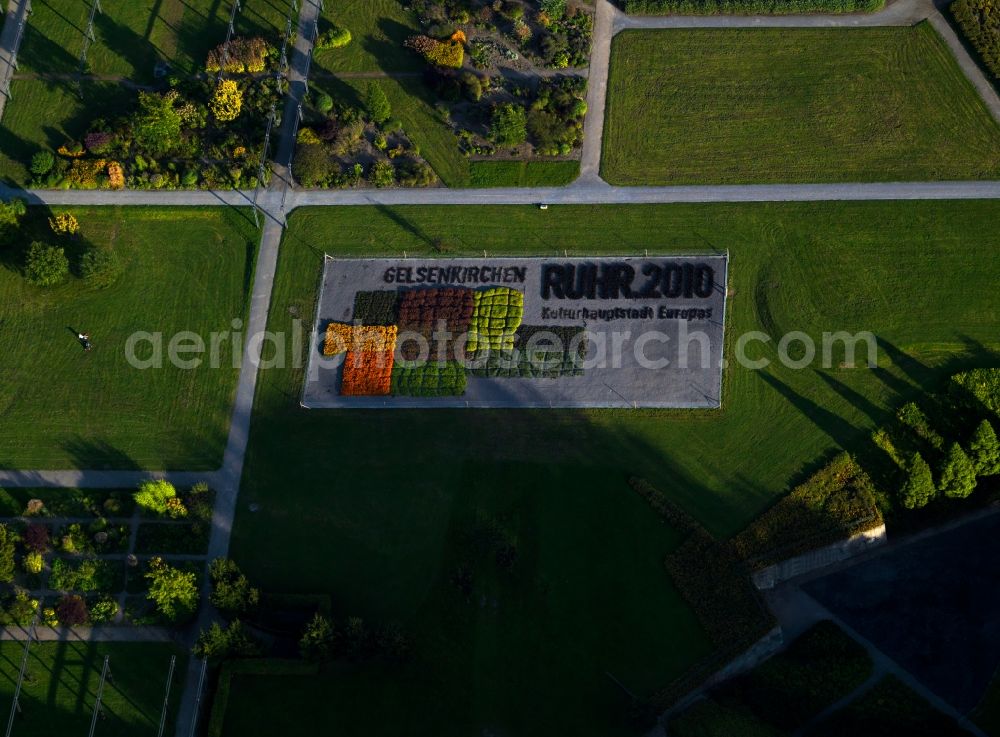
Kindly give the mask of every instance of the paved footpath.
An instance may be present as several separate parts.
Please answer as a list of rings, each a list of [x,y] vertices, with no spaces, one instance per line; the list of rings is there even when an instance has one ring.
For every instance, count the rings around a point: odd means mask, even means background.
[[[8,99],[7,95],[8,85],[15,72],[15,61],[18,50],[16,46],[21,40],[18,34],[18,30],[22,21],[26,22],[28,10],[27,0],[10,0],[6,4],[0,0],[0,8],[6,5],[6,15],[2,33],[0,33],[0,118],[1,120]]]

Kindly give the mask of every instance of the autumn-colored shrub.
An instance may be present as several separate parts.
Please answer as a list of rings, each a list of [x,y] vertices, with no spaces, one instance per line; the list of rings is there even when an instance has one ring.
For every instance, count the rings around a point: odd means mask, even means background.
[[[61,624],[65,626],[73,626],[85,624],[88,620],[89,615],[86,603],[82,597],[78,595],[64,595],[59,601],[55,608],[56,616]]]
[[[230,40],[227,54],[223,43],[209,52],[206,62],[206,70],[213,73],[221,70],[224,56],[226,61],[223,71],[230,73],[257,73],[265,71],[267,58],[270,52],[268,45],[262,38],[256,37],[252,38],[236,37]]]
[[[341,394],[345,396],[384,396],[389,394],[391,389],[391,378],[394,359],[392,351],[348,351],[345,360]]]
[[[243,94],[234,80],[223,79],[219,82],[209,106],[216,119],[221,122],[230,122],[236,119],[242,110]]]
[[[50,546],[50,534],[47,525],[36,524],[29,524],[25,529],[22,538],[23,543],[26,549],[40,553],[44,553],[48,551]]]
[[[111,189],[123,189],[125,185],[124,171],[122,166],[118,161],[113,161],[108,164],[108,187]]]
[[[74,159],[66,178],[71,187],[83,189],[96,189],[106,181],[105,169],[107,162],[102,159]]]
[[[410,38],[404,43],[407,47],[416,51],[424,57],[426,61],[437,66],[455,68],[460,68],[464,61],[464,46],[456,40],[440,41],[424,35],[419,35]]]
[[[54,217],[50,217],[48,220],[51,230],[58,235],[75,235],[79,230],[79,224],[77,218],[69,212],[61,212]]]
[[[105,154],[113,142],[114,138],[114,134],[110,132],[91,132],[86,135],[84,139],[84,145],[89,152],[96,155],[100,155]]]

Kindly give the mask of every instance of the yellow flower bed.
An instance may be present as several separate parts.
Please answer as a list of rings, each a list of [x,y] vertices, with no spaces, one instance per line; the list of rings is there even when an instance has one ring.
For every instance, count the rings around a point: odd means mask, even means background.
[[[397,337],[397,326],[354,326],[342,323],[331,322],[326,329],[323,354],[327,356],[334,356],[349,350],[353,352],[392,352],[395,348]]]

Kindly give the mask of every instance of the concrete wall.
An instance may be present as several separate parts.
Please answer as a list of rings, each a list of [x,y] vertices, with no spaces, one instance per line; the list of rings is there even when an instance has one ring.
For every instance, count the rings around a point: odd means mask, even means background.
[[[755,572],[752,576],[753,582],[758,589],[763,590],[769,589],[786,580],[838,563],[878,545],[884,544],[887,540],[885,524],[856,534],[847,539],[786,560]]]

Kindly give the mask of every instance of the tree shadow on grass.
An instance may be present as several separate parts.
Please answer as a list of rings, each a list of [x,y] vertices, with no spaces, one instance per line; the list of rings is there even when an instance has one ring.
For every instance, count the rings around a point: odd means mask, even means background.
[[[827,435],[840,447],[846,447],[859,434],[859,429],[838,415],[828,410],[794,390],[789,385],[767,372],[761,372],[762,379],[776,390],[803,415],[808,418],[823,432]]]
[[[62,447],[69,455],[74,468],[82,470],[96,469],[101,470],[120,470],[139,471],[143,468],[128,454],[105,440],[86,438],[78,436],[62,443]],[[85,398],[69,398],[73,401],[85,401]]]
[[[389,73],[421,71],[424,62],[416,52],[404,46],[405,41],[410,37],[418,34],[419,30],[387,18],[383,18],[378,21],[377,27],[388,40],[382,40],[366,37],[362,44],[363,49],[372,56],[382,71]]]

